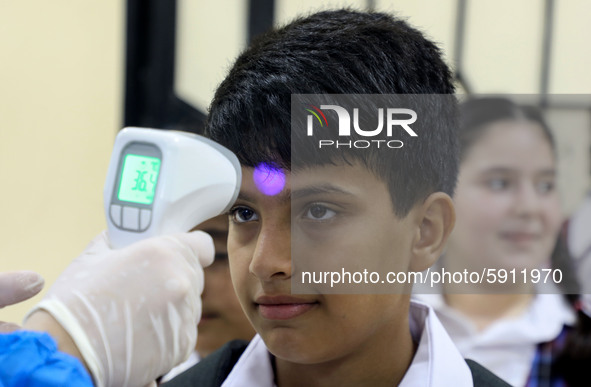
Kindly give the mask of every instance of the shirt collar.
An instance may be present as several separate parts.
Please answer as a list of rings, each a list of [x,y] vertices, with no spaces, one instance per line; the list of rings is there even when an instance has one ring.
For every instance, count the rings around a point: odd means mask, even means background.
[[[416,332],[420,332],[419,344],[413,360],[400,385],[404,387],[419,386],[440,387],[451,386],[473,386],[471,371],[433,311],[430,307],[417,301],[411,301],[409,316],[409,321],[414,341]]]
[[[275,387],[274,375],[271,363],[271,356],[266,347],[261,337],[257,334],[251,341],[243,353],[222,385],[222,387]]]
[[[565,301],[563,296],[558,294],[537,294],[522,315],[512,318],[500,319],[479,332],[475,325],[458,312],[446,305],[442,296],[437,294],[414,295],[432,306],[462,354],[467,358],[475,360],[512,385],[524,385],[530,372],[537,345],[555,339],[560,333],[565,325],[571,325],[574,321],[575,317],[571,307]]]

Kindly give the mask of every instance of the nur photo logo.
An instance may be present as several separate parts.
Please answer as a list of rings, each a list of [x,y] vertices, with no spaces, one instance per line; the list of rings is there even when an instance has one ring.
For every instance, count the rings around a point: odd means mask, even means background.
[[[407,108],[375,108],[371,111],[367,107],[361,114],[359,108],[348,108],[335,104],[322,104],[318,107],[311,104],[305,104],[303,111],[307,112],[306,126],[307,136],[319,137],[318,148],[334,147],[339,148],[356,148],[360,149],[373,147],[400,148],[404,145],[400,139],[391,139],[394,134],[406,133],[407,136],[414,137],[418,136],[411,126],[417,119],[417,114],[414,110]],[[370,116],[374,124],[370,128],[368,123]],[[352,133],[355,138],[362,137],[365,139],[352,139]],[[367,115],[365,119],[361,118],[362,114]]]

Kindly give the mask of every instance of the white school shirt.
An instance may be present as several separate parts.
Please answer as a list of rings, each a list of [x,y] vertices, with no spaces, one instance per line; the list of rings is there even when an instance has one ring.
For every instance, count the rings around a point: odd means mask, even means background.
[[[463,358],[443,328],[432,309],[428,306],[419,302],[411,301],[409,316],[410,330],[414,341],[419,343],[417,350],[411,364],[399,386],[406,387],[446,387],[450,386],[461,387],[473,387],[471,371]],[[274,387],[274,376],[271,363],[271,356],[258,333],[245,350],[222,385],[222,387]]]
[[[558,294],[536,294],[528,309],[520,316],[513,318],[502,319],[492,324],[482,331],[478,331],[473,323],[445,303],[443,296],[439,294],[418,294],[413,297],[430,305],[435,311],[439,319],[461,353],[465,358],[474,360],[482,365],[513,386],[524,386],[530,373],[537,346],[540,343],[551,341],[559,335],[565,325],[572,325],[576,319],[571,307],[565,301],[563,296]]]

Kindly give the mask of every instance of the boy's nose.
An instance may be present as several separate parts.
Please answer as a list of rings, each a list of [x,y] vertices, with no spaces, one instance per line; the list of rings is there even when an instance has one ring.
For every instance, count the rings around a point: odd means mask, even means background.
[[[260,280],[266,282],[276,280],[291,278],[292,273],[291,260],[291,231],[289,222],[286,224],[271,224],[263,225],[259,233],[255,249],[250,265],[249,270],[253,274]]]

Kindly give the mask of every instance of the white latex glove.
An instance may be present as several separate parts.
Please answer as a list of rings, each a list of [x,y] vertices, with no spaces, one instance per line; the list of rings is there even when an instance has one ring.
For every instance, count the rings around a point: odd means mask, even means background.
[[[32,297],[42,290],[44,283],[44,279],[37,273],[30,271],[15,271],[13,272],[4,272],[0,273],[0,308],[23,301]],[[0,321],[0,333],[7,333],[19,329],[19,325]]]
[[[195,328],[201,316],[201,302],[200,295],[203,289],[203,267],[213,262],[214,253],[213,242],[210,236],[202,232],[147,239],[118,250],[110,250],[105,232],[96,238],[81,255],[68,266],[35,309],[42,309],[50,313],[72,337],[84,359],[98,387],[144,386],[187,358],[195,346],[197,333]]]

